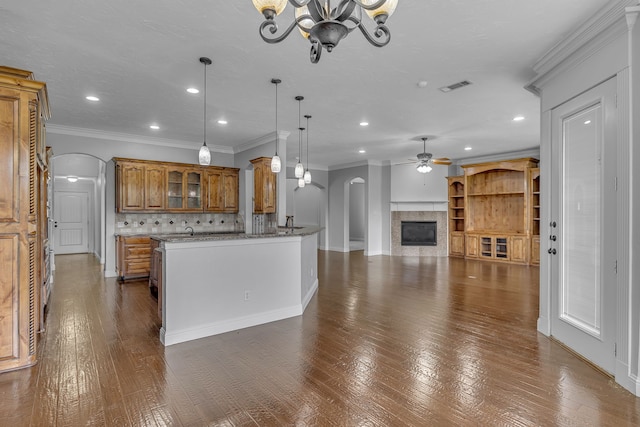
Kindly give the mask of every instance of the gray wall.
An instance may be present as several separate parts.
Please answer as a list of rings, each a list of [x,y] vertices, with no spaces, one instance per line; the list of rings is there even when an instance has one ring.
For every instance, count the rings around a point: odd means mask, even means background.
[[[364,241],[365,235],[365,183],[352,183],[349,188],[350,192],[349,203],[349,239],[356,241]]]

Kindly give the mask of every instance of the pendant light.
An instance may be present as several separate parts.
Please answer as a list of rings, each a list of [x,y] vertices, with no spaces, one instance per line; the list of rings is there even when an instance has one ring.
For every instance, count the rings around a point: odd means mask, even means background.
[[[303,129],[300,122],[301,116],[301,101],[305,98],[302,96],[296,96],[295,98],[299,104],[299,112],[298,116],[299,122],[299,152],[298,163],[295,165],[294,174],[296,178],[303,178],[304,174],[304,167],[301,161],[301,156],[302,134]]]
[[[211,161],[211,154],[209,149],[206,143],[206,124],[207,126],[206,117],[206,105],[207,107],[206,98],[207,93],[206,88],[206,69],[207,65],[211,65],[212,63],[211,59],[202,56],[199,60],[204,66],[204,113],[203,117],[204,129],[204,139],[203,144],[199,151],[199,165],[210,165]]]
[[[307,145],[307,167],[305,173],[304,171],[303,179],[305,183],[306,184],[310,184],[312,179],[311,174],[309,170],[309,119],[313,116],[309,115],[304,115],[307,120],[307,126],[306,130],[307,140],[306,139]]]
[[[278,154],[279,137],[278,132],[278,92],[277,87],[281,80],[275,78],[271,80],[271,83],[275,85],[275,127],[276,149],[275,154],[271,160],[271,171],[274,173],[279,173],[281,170],[281,160]]]

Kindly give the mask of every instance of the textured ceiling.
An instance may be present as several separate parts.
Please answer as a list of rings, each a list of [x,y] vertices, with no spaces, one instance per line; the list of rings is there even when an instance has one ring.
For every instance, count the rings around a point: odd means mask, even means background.
[[[196,149],[203,140],[203,94],[191,95],[184,90],[190,86],[203,87],[203,67],[198,58],[206,55],[214,61],[208,70],[207,144],[231,150],[274,132],[274,87],[269,80],[276,76],[284,81],[279,87],[279,129],[289,131],[288,158],[298,156],[298,106],[293,97],[303,94],[302,113],[313,115],[310,124],[310,165],[329,167],[364,160],[400,162],[422,151],[421,135],[433,136],[426,149],[436,156],[456,159],[533,148],[539,145],[539,100],[523,88],[533,76],[532,66],[538,58],[607,3],[607,0],[400,0],[395,14],[387,22],[392,34],[390,45],[379,49],[369,45],[356,30],[330,53],[324,52],[318,65],[309,63],[309,43],[295,32],[281,44],[267,45],[257,34],[262,18],[249,0],[219,1],[189,0],[57,0],[21,0],[0,4],[0,60],[3,65],[32,70],[37,78],[47,82],[53,114],[50,125],[166,139]],[[474,84],[445,94],[437,88],[467,79]],[[285,29],[294,13],[291,4],[276,21]],[[101,97],[100,103],[90,103],[83,98],[90,93]],[[522,122],[511,121],[516,114],[527,117]],[[148,129],[151,122],[160,125],[160,131]],[[229,121],[224,127],[216,123],[221,117]],[[425,89],[416,85],[421,80],[429,82]],[[364,120],[370,123],[367,128],[358,125]],[[463,150],[466,145],[474,147],[470,153]]]

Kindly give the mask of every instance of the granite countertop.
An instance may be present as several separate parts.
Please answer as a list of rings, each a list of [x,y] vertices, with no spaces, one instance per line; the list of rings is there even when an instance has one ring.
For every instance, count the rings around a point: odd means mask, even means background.
[[[195,241],[208,241],[231,240],[245,239],[268,238],[286,237],[295,236],[307,236],[319,232],[323,227],[313,226],[315,227],[301,227],[289,228],[279,227],[276,233],[253,234],[230,232],[204,232],[191,234],[187,233],[159,234],[151,234],[150,238],[164,242],[173,243]]]

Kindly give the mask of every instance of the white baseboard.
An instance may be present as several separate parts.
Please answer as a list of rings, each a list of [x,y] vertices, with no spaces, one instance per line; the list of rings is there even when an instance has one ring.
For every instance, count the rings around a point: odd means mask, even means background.
[[[313,284],[305,296],[303,297],[302,302],[302,310],[304,311],[316,292],[318,288],[318,279],[316,278]]]
[[[636,396],[640,396],[640,382],[637,376],[630,374],[629,367],[628,365],[620,361],[616,360],[615,375],[615,381],[624,388]]]
[[[117,271],[113,271],[105,270],[104,273],[104,277],[109,278],[113,277],[117,277],[118,276],[116,272]]]
[[[198,327],[167,333],[164,326],[160,329],[160,340],[166,346],[215,335],[259,325],[301,315],[303,311],[302,304],[290,307],[251,315],[203,325]]]
[[[348,252],[351,251],[347,248],[346,250],[344,247],[329,247],[329,251],[343,252]]]

